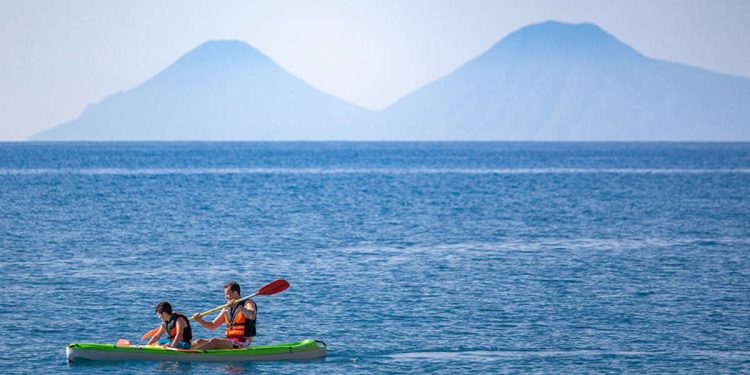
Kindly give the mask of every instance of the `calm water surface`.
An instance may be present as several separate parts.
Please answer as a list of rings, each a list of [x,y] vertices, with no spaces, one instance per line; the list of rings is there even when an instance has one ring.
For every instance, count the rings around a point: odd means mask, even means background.
[[[395,373],[438,371],[442,373],[536,372],[731,373],[750,371],[750,144],[637,143],[0,143],[0,358],[1,373]],[[65,363],[64,346],[70,342],[113,342],[122,337],[134,341],[157,323],[152,308],[163,299],[189,315],[223,303],[222,285],[231,278],[240,282],[246,295],[275,278],[286,278],[293,286],[281,294],[257,298],[260,312],[258,345],[315,338],[329,343],[329,356],[325,360],[297,363]],[[212,332],[195,327],[195,336],[208,337]]]

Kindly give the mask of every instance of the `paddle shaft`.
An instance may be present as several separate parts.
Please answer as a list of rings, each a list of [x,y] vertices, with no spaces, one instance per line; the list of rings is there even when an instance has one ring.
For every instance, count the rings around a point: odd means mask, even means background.
[[[219,306],[201,313],[200,312],[201,317],[207,315],[224,308],[228,306],[228,304],[224,304],[224,305]],[[245,301],[258,295],[258,293],[255,293],[251,295],[246,297],[241,298],[235,301],[235,304],[244,302]],[[188,318],[191,320],[194,320],[194,316],[199,314],[196,314]]]
[[[281,279],[277,279],[265,285],[260,288],[253,294],[249,296],[236,300],[235,304],[243,302],[249,299],[258,295],[270,295],[274,294],[279,293],[287,289],[291,285],[285,280]],[[203,316],[219,310],[228,306],[228,304],[225,304],[199,314]]]

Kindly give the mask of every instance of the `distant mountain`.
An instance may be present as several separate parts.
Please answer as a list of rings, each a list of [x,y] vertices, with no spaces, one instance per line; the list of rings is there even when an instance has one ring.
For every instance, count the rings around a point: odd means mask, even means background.
[[[264,55],[245,43],[233,41],[209,42],[197,48],[151,79],[134,89],[109,96],[100,103],[86,108],[79,118],[32,136],[38,140],[472,140],[750,140],[750,79],[722,74],[645,57],[593,24],[567,24],[551,21],[526,27],[509,35],[485,52],[448,75],[409,94],[382,112],[371,112],[319,91],[284,70]]]
[[[99,104],[89,106],[78,118],[33,136],[34,140],[217,140],[338,139],[349,136],[356,137],[354,120],[370,112],[317,90],[289,73],[251,46],[239,41],[215,41],[206,43],[188,53],[162,72],[136,88],[109,96]]]
[[[379,131],[375,137],[385,139],[483,140],[750,140],[750,79],[714,73],[705,70],[647,58],[591,23],[573,25],[551,21],[526,27],[508,36],[481,55],[450,74],[411,93],[381,113],[371,126],[377,126]]]

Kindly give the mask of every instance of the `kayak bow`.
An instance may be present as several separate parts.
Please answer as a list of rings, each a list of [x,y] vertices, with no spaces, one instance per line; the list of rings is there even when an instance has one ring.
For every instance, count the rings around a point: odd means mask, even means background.
[[[270,361],[303,360],[322,358],[326,356],[327,348],[325,343],[317,340],[308,339],[298,342],[264,346],[254,346],[248,349],[218,349],[200,350],[165,348],[157,346],[145,346],[141,345],[127,346],[108,344],[76,343],[68,344],[66,348],[67,361],[93,360],[112,361],[250,361]]]

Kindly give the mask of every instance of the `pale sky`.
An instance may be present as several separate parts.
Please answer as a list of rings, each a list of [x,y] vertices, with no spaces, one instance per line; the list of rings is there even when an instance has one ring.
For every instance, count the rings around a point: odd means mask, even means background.
[[[89,103],[96,103],[115,92],[131,89],[154,75],[187,52],[208,40],[237,39],[251,44],[292,73],[325,92],[370,109],[382,109],[413,90],[448,73],[484,51],[511,32],[529,24],[552,20],[575,23],[592,22],[647,56],[703,68],[722,73],[750,77],[750,0],[592,0],[442,1],[438,0],[368,1],[213,1],[184,0],[162,1],[69,0],[0,0],[0,140],[22,140],[33,134],[77,117]]]

